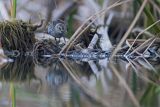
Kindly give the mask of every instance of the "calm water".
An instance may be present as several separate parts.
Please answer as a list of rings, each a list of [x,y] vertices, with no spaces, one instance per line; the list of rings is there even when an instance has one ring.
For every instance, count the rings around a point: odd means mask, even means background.
[[[18,58],[14,59],[14,62],[8,63],[1,66],[0,77],[0,107],[54,107],[102,107],[106,106],[111,107],[135,107],[133,100],[128,93],[125,88],[120,81],[112,71],[108,64],[108,60],[103,60],[95,62],[89,61],[91,62],[58,61],[60,60],[54,59],[45,61],[43,60],[36,60],[30,57],[23,58]],[[143,61],[137,65],[137,71],[134,70],[133,67],[127,67],[127,62],[120,60],[115,60],[112,65],[117,69],[121,76],[126,82],[134,94],[138,102],[145,107],[160,107],[159,101],[160,99],[159,95],[160,91],[159,82],[158,67],[156,67],[154,63],[154,68],[156,68],[156,72],[150,69],[144,67],[150,65],[144,65]],[[149,83],[151,79],[155,84]]]

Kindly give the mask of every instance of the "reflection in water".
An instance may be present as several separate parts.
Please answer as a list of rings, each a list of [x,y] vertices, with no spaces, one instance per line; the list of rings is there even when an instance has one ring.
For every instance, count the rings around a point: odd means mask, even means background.
[[[32,79],[30,78],[35,78],[33,70],[34,69],[34,65],[33,61],[31,57],[26,57],[20,56],[16,58],[15,57],[14,62],[9,63],[5,65],[1,68],[0,75],[0,80],[3,81],[24,81]]]
[[[53,66],[50,66],[49,70],[46,76],[46,79],[49,85],[52,86],[58,86],[63,84],[67,82],[68,80],[68,76],[67,72],[60,62],[58,60],[57,63],[52,65]]]
[[[4,89],[0,88],[0,92],[4,93],[8,93],[8,85],[2,83],[5,81],[14,81],[16,93],[16,102],[17,106],[21,107],[23,104],[23,107],[54,107],[52,106],[61,107],[76,107],[74,106],[83,107],[99,107],[104,106],[103,102],[99,100],[105,101],[110,107],[127,107],[133,105],[129,97],[126,93],[125,89],[121,85],[113,73],[111,69],[107,68],[103,68],[98,62],[77,62],[67,61],[70,72],[64,67],[61,62],[56,59],[37,59],[42,63],[34,63],[32,57],[24,57],[18,57],[14,59],[14,62],[5,65],[1,68],[0,75],[0,79],[4,88]],[[139,66],[143,63],[138,60],[134,60],[134,63],[139,72],[137,73],[132,73],[132,67],[125,72],[125,69],[124,69],[126,62],[122,62],[117,62],[116,68],[119,69],[119,72],[131,88],[135,95],[139,100],[142,105],[150,107],[150,106],[157,107],[158,103],[159,92],[159,75],[158,71],[156,72],[146,71],[148,70]],[[152,80],[156,84],[152,84],[148,81],[147,81],[138,74],[141,73],[146,76],[148,80]],[[0,107],[2,104],[1,102],[5,102],[4,99],[6,99],[7,94],[4,94],[0,102]],[[97,71],[93,71],[92,69],[97,67]],[[23,85],[19,85],[18,81],[22,83]]]
[[[26,107],[26,105],[30,107],[40,107],[40,105],[43,105],[43,107],[53,106],[60,107],[68,107],[76,105],[77,100],[78,101],[80,105],[92,105],[91,101],[87,99],[80,101],[81,97],[83,99],[85,94],[82,93],[77,87],[73,80],[69,75],[67,71],[62,65],[60,61],[55,61],[49,60],[52,62],[56,62],[54,63],[49,63],[44,66],[40,64],[35,64],[31,57],[18,57],[16,58],[15,58],[13,63],[9,63],[2,67],[1,72],[1,80],[3,80],[2,84],[4,88],[5,90],[0,89],[0,91],[7,94],[9,90],[8,90],[9,84],[3,84],[4,81],[12,82],[14,81],[15,92],[16,104],[18,106],[23,107],[21,106]],[[89,76],[91,73],[89,66],[85,64],[79,64],[81,65],[76,64],[73,62],[70,63],[75,66],[77,74],[81,77]],[[7,100],[4,95],[5,102],[6,101],[8,105],[6,106],[9,106],[11,100]],[[4,101],[1,100],[4,100],[4,99],[0,99],[0,107]],[[5,91],[7,88],[7,92]],[[25,81],[30,80],[27,82]],[[21,84],[18,83],[21,82]],[[76,97],[78,96],[79,98]]]
[[[46,57],[44,57],[44,55],[48,55],[57,54],[60,52],[62,46],[60,46],[56,44],[51,40],[45,40],[37,42],[34,46],[33,55],[34,61],[35,63],[43,66],[48,66],[53,64],[51,63],[53,63],[57,62],[58,58]]]

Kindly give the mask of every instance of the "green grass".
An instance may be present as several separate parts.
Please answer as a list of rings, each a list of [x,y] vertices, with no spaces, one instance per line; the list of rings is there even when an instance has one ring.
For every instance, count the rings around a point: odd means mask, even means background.
[[[155,21],[156,23],[156,19],[153,13],[154,13],[152,9],[152,6],[148,4],[149,5],[146,5],[144,9],[145,17],[145,27],[147,27],[154,23]],[[150,31],[155,34],[160,32],[160,26],[159,25],[155,25]],[[142,0],[135,0],[140,6],[142,4]]]
[[[17,4],[17,0],[12,0],[12,5],[11,12],[11,16],[12,18],[16,18],[16,10]]]
[[[14,85],[14,83],[10,83],[10,92],[12,104],[12,107],[16,107],[16,91]]]
[[[14,83],[10,83],[10,91],[12,102],[12,107],[16,107],[16,92],[15,94],[16,91],[14,85]],[[17,4],[17,0],[12,0],[12,5],[11,12],[11,16],[12,18],[16,18],[16,10]]]

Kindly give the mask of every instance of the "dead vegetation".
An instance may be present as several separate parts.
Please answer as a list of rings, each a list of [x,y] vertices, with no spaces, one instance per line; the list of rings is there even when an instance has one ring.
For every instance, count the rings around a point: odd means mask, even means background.
[[[78,63],[82,64],[83,58],[89,57],[91,59],[95,58],[97,54],[103,56],[102,52],[107,53],[106,57],[102,59],[92,60],[88,60],[86,61],[92,70],[92,71],[97,78],[100,77],[99,71],[112,71],[126,91],[129,97],[132,102],[136,107],[140,107],[140,104],[127,82],[126,78],[123,77],[119,71],[115,66],[115,58],[119,58],[125,61],[126,65],[127,65],[125,70],[123,67],[123,71],[129,71],[134,70],[137,76],[148,83],[154,84],[155,86],[159,86],[159,81],[158,70],[156,69],[156,65],[159,65],[160,53],[160,45],[159,34],[160,30],[159,21],[159,12],[158,1],[154,0],[134,0],[133,3],[129,0],[121,1],[116,1],[113,3],[105,1],[101,1],[102,3],[92,0],[70,1],[68,6],[65,1],[54,1],[49,0],[48,3],[55,3],[48,6],[47,10],[43,10],[43,13],[47,13],[47,15],[41,14],[46,19],[42,29],[38,30],[38,32],[42,33],[46,33],[48,23],[53,21],[50,19],[59,19],[64,20],[69,30],[65,37],[69,40],[65,43],[55,43],[54,39],[49,39],[44,37],[45,39],[41,41],[36,41],[35,34],[37,33],[37,26],[33,26],[31,23],[24,21],[17,20],[0,22],[0,30],[1,44],[3,49],[8,51],[15,50],[26,53],[29,52],[27,55],[32,55],[36,64],[47,66],[49,66],[59,58],[61,62],[68,72],[71,77],[80,88],[82,90],[91,98],[104,106],[110,106],[110,102],[107,102],[96,94],[92,94],[93,90],[89,89],[86,85],[82,83],[80,77],[76,75],[75,71],[76,67],[66,61],[63,61],[60,56],[64,55],[66,57],[79,57]],[[132,6],[132,4],[134,9],[134,13],[131,12],[131,8],[128,6]],[[151,73],[145,72],[143,70],[147,71],[148,70],[155,71]],[[99,66],[102,68],[102,70],[98,70]],[[134,2],[139,5],[133,5]],[[99,52],[100,53],[91,54],[95,52]],[[62,4],[66,4],[63,8]],[[74,52],[69,56],[68,54]],[[56,7],[52,7],[53,4]],[[100,64],[97,67],[97,63]],[[156,80],[154,77],[156,74]],[[39,18],[35,18],[36,20]]]
[[[0,22],[0,36],[1,40],[2,48],[7,51],[17,50],[21,52],[25,52],[33,49],[33,46],[36,41],[34,36],[34,32],[36,29],[32,24],[22,21],[18,20],[14,20],[12,21],[6,21]]]

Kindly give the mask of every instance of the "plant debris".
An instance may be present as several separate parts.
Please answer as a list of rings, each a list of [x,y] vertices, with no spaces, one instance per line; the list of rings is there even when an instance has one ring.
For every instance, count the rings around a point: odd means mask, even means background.
[[[5,20],[7,21],[0,22],[0,38],[2,47],[5,53],[5,51],[11,51],[16,50],[20,52],[21,53],[23,53],[33,49],[33,46],[35,42],[36,42],[34,33],[36,30],[38,26],[35,26],[28,22],[25,22],[21,20],[17,20],[9,21]]]

